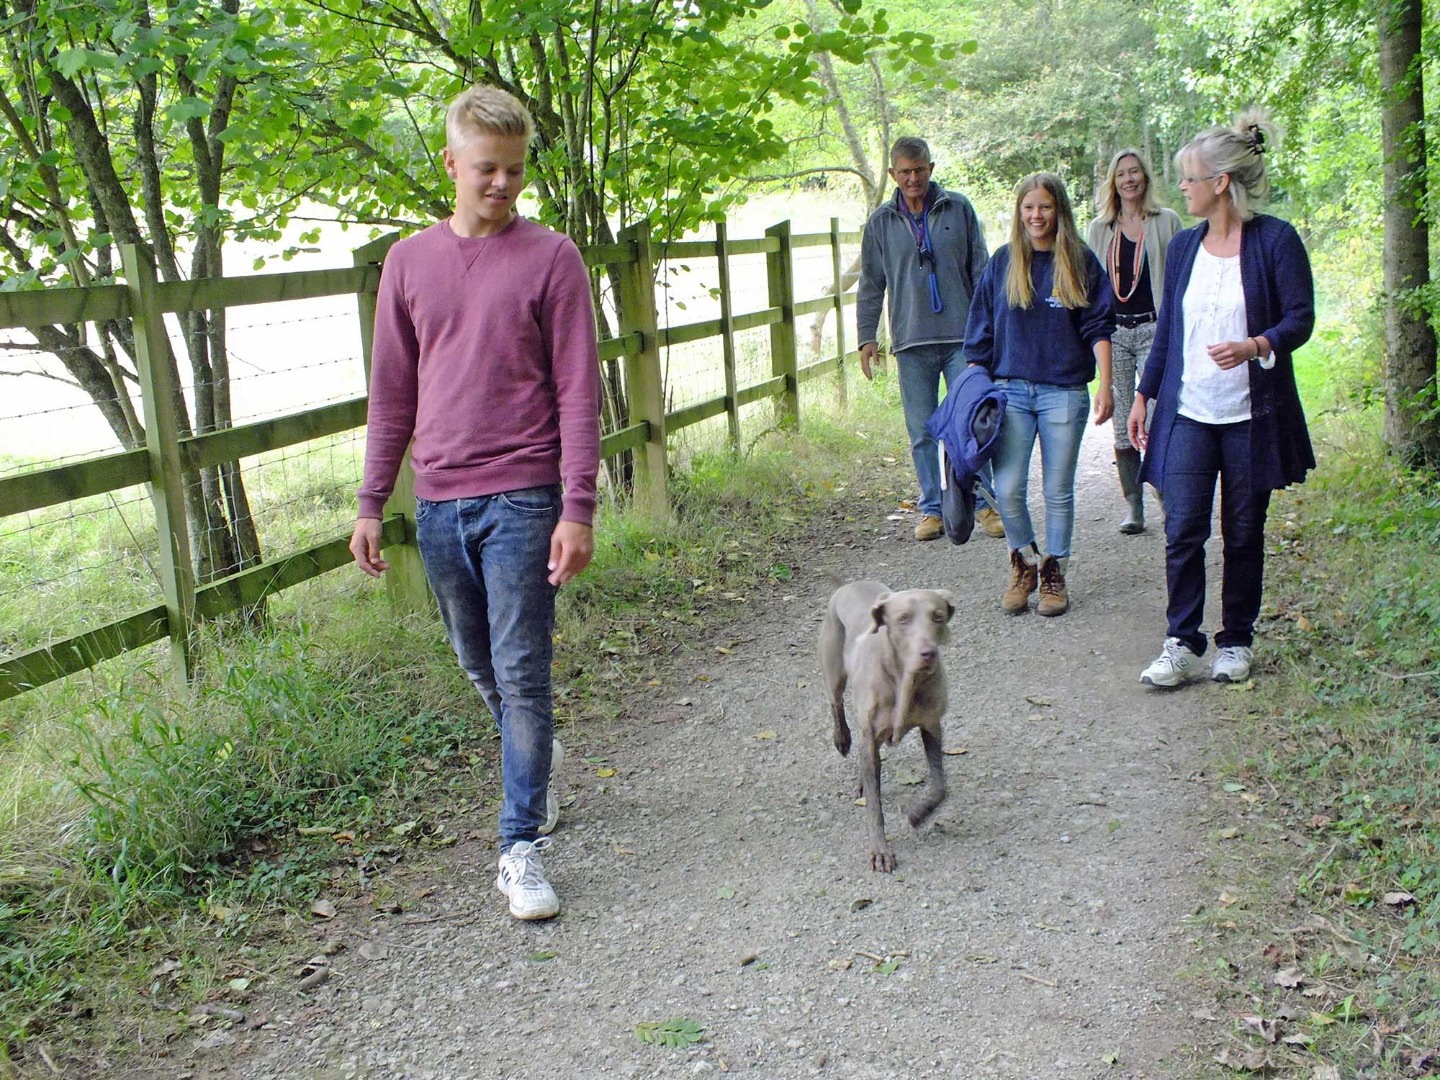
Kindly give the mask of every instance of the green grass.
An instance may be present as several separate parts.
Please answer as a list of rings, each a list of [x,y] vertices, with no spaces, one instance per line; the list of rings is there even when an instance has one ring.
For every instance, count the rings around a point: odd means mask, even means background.
[[[1281,1032],[1310,1038],[1309,1046],[1268,1045],[1252,1031],[1237,1027],[1237,1036],[1280,1067],[1334,1066],[1343,1077],[1409,1077],[1439,1069],[1440,1033],[1440,480],[1400,469],[1380,451],[1377,409],[1337,410],[1315,427],[1324,449],[1320,467],[1304,487],[1274,503],[1262,645],[1265,668],[1252,694],[1237,695],[1231,712],[1238,717],[1217,793],[1228,828],[1217,846],[1222,884],[1237,902],[1208,912],[1207,955],[1212,987],[1232,1010],[1273,1018],[1287,1008],[1293,1015]],[[1274,981],[1287,968],[1300,972],[1301,985],[1284,989]]]
[[[494,804],[499,752],[493,724],[453,660],[436,619],[395,616],[383,590],[353,573],[337,572],[273,597],[264,634],[230,628],[202,644],[200,677],[187,693],[172,686],[163,648],[154,646],[0,704],[0,1061],[24,1060],[37,1035],[83,1064],[88,1044],[122,1056],[129,1041],[111,1021],[157,1029],[183,1024],[185,1005],[228,993],[226,972],[303,932],[303,915],[314,896],[341,894],[379,852],[396,844],[429,847],[453,842],[440,823],[463,805]],[[834,392],[806,389],[803,434],[747,430],[747,451],[740,459],[692,437],[686,467],[672,477],[673,516],[660,524],[603,507],[594,566],[561,593],[556,653],[557,718],[563,728],[609,715],[673,653],[713,647],[696,629],[708,610],[724,617],[743,611],[761,589],[792,576],[814,523],[844,512],[853,498],[891,498],[911,485],[893,379],[856,387],[852,408],[840,415],[821,405]],[[138,992],[159,986],[172,1009],[137,1009]],[[301,485],[307,502],[317,489],[308,470]],[[44,618],[43,602],[32,603],[28,616]]]

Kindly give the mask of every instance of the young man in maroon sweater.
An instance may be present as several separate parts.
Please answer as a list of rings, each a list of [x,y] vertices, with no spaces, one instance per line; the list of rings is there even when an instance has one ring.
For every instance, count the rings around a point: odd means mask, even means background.
[[[380,552],[381,516],[408,444],[415,476],[417,543],[459,664],[486,700],[501,732],[503,793],[498,884],[516,919],[549,919],[560,907],[539,859],[553,827],[551,666],[555,592],[590,563],[599,453],[599,382],[596,336],[588,275],[579,251],[568,238],[518,216],[513,207],[522,189],[532,119],[518,99],[495,87],[476,86],[458,96],[447,111],[444,165],[456,188],[454,215],[393,246],[385,260],[377,299],[364,474],[351,550],[361,570],[376,578],[388,568]]]

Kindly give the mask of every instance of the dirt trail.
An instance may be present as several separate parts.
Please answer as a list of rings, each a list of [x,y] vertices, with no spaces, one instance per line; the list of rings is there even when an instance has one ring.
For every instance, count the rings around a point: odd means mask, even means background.
[[[406,880],[404,915],[345,914],[328,931],[345,939],[329,981],[308,1001],[277,993],[268,1027],[238,1035],[224,1062],[190,1057],[193,1074],[247,1077],[611,1078],[731,1073],[764,1078],[1069,1078],[1195,1075],[1191,1046],[1215,1041],[1182,974],[1190,956],[1186,919],[1200,901],[1204,739],[1226,704],[1223,688],[1205,683],[1171,695],[1146,691],[1136,679],[1163,636],[1163,542],[1157,528],[1131,539],[1114,531],[1122,509],[1105,431],[1089,430],[1081,458],[1071,612],[1062,618],[1005,617],[997,608],[1006,570],[1006,544],[977,534],[967,546],[911,541],[912,521],[885,521],[884,507],[856,507],[850,531],[827,522],[785,586],[749,602],[747,615],[699,642],[630,713],[612,724],[570,733],[566,778],[575,794],[547,864],[565,908],[560,919],[532,926],[511,921],[493,884],[492,820],[476,816],[477,837],[449,850],[433,872]],[[953,695],[945,729],[950,797],[932,824],[915,833],[898,812],[924,767],[916,737],[889,755],[884,772],[888,827],[900,866],[892,877],[867,869],[853,763],[833,751],[813,646],[832,574],[952,589],[960,602],[944,659]],[[704,1026],[704,1041],[684,1050],[641,1044],[637,1023],[689,1017]],[[617,775],[601,779],[584,755],[601,755]]]

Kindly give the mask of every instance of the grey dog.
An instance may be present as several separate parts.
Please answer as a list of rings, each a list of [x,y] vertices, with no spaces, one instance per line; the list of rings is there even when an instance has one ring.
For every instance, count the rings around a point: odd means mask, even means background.
[[[834,719],[834,744],[843,757],[851,750],[851,736],[842,699],[847,683],[852,685],[859,722],[859,767],[861,792],[865,799],[871,869],[891,873],[896,860],[886,840],[879,784],[879,748],[882,743],[895,744],[912,728],[919,728],[928,764],[929,780],[924,796],[906,811],[912,827],[921,826],[945,798],[941,720],[947,704],[946,684],[938,648],[946,640],[954,606],[949,592],[917,588],[894,593],[879,581],[860,581],[842,585],[831,597],[819,637],[819,654]]]

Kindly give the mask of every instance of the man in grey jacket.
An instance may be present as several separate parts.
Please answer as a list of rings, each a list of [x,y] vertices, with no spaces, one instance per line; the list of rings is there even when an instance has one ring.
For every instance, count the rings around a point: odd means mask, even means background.
[[[927,142],[917,137],[901,137],[891,147],[889,176],[898,184],[893,197],[872,213],[864,229],[857,301],[857,323],[861,370],[867,379],[872,379],[881,309],[888,292],[891,347],[896,355],[902,406],[921,492],[916,540],[933,540],[942,535],[940,472],[936,445],[924,425],[939,403],[939,381],[943,374],[948,392],[967,366],[962,350],[971,296],[990,255],[971,201],[957,192],[947,191],[931,180],[934,164]],[[987,535],[1004,535],[997,513],[988,505],[975,516]]]

